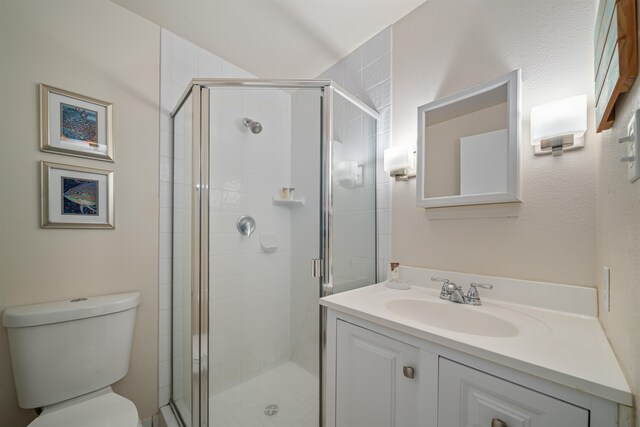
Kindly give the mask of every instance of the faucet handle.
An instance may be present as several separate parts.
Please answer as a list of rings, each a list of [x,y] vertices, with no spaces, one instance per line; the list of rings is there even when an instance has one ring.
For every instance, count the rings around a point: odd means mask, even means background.
[[[467,295],[466,300],[467,304],[474,305],[478,305],[476,306],[482,305],[480,297],[477,288],[479,287],[485,289],[493,289],[493,284],[471,283]]]
[[[430,281],[442,282],[442,286],[440,294],[440,299],[450,300],[453,293],[456,287],[455,283],[449,281],[448,279],[432,276]]]
[[[477,288],[477,287],[485,289],[493,289],[493,285],[491,284],[475,283],[475,282],[470,284],[471,287]]]

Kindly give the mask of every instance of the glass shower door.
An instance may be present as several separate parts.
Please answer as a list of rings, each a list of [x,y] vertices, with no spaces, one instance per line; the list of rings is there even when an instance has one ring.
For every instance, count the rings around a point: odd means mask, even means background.
[[[332,172],[331,181],[332,191],[331,209],[332,213],[331,226],[332,240],[331,244],[332,282],[330,293],[338,293],[377,283],[376,182],[376,118],[365,109],[334,89],[332,112],[333,121],[331,146],[332,152]]]
[[[376,283],[376,112],[327,81],[272,81],[209,80],[197,82],[174,116],[173,197],[173,256],[172,405],[185,425],[192,427],[253,426],[259,425],[317,427],[321,422],[321,360],[324,325],[318,301],[319,297]],[[309,263],[322,259],[322,275],[312,276]],[[242,228],[247,221],[255,227]]]
[[[172,333],[171,405],[183,424],[188,427],[205,427],[209,426],[208,417],[208,313],[202,309],[208,306],[208,288],[206,279],[209,275],[208,240],[201,237],[208,233],[209,213],[208,168],[203,166],[201,159],[208,159],[208,144],[203,144],[203,136],[208,135],[209,121],[208,104],[209,92],[195,83],[173,115],[173,138],[172,175],[173,179],[172,282]]]
[[[190,95],[174,116],[173,125],[173,156],[172,173],[173,177],[172,271],[172,403],[186,427],[192,425],[192,312],[193,260],[194,255],[192,245],[193,240],[192,229],[194,197],[192,192],[193,184],[193,96]]]
[[[209,422],[211,426],[250,427],[262,425],[308,427],[318,427],[319,378],[318,315],[319,279],[311,277],[309,267],[310,259],[319,257],[320,203],[321,89],[233,86],[209,87],[209,169],[210,216],[208,237],[209,247]],[[251,221],[255,226],[248,235],[237,226],[244,221]]]

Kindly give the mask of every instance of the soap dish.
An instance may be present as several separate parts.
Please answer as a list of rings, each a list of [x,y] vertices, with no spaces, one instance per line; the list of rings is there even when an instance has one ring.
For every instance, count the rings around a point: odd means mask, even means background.
[[[407,282],[406,282],[387,281],[385,284],[388,288],[392,289],[401,290],[406,290],[410,289],[411,285]]]

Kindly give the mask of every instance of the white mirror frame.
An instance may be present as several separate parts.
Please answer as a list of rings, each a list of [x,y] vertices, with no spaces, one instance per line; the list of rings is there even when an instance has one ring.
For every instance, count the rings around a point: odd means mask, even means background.
[[[515,202],[520,202],[519,157],[521,134],[521,69],[516,69],[510,73],[488,82],[473,87],[418,107],[417,178],[416,189],[418,207],[429,208]],[[508,160],[507,171],[507,192],[483,193],[467,195],[458,195],[424,198],[425,150],[425,116],[428,112],[484,93],[507,84],[507,108],[508,122],[507,126],[508,144],[507,156]]]

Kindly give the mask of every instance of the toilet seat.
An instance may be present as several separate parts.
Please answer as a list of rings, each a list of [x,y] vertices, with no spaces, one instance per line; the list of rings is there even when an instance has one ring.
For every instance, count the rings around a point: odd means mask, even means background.
[[[87,399],[81,399],[76,403],[72,402],[60,406],[56,405],[44,408],[43,412],[27,427],[140,427],[140,422],[135,405],[127,399],[109,390],[109,391]]]

